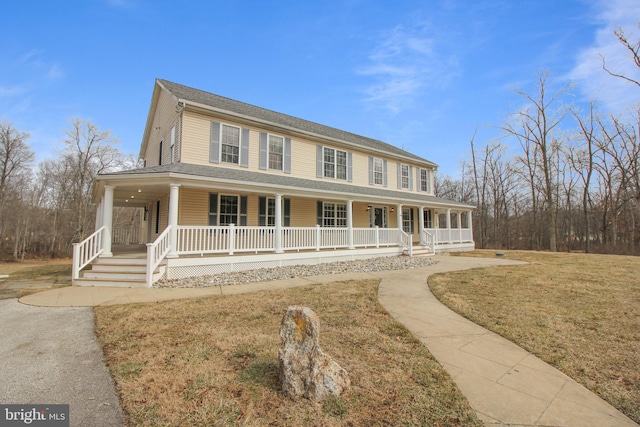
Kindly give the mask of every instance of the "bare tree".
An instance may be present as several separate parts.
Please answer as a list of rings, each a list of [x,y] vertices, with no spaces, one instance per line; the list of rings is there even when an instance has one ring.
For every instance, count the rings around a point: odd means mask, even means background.
[[[549,249],[553,252],[557,251],[557,201],[556,194],[557,182],[555,178],[557,166],[554,173],[554,158],[562,140],[554,136],[554,131],[562,121],[566,114],[560,105],[561,97],[565,94],[566,89],[557,91],[548,97],[547,90],[548,71],[541,71],[538,76],[537,95],[531,95],[523,91],[516,91],[517,94],[525,98],[529,105],[525,108],[516,112],[512,117],[502,128],[508,135],[513,136],[534,148],[533,153],[527,153],[527,156],[536,155],[540,157],[529,158],[528,163],[534,163],[540,170],[543,176],[543,191],[546,207],[546,219],[548,227],[549,241]]]
[[[622,28],[618,28],[614,33],[620,42],[632,55],[633,60],[636,66],[640,68],[640,40],[634,42],[629,39]],[[640,87],[640,81],[634,79],[619,73],[615,73],[608,69],[606,65],[605,58],[601,56],[602,64],[602,68],[610,75],[619,78],[623,79],[636,85]],[[639,25],[640,28],[640,22]]]

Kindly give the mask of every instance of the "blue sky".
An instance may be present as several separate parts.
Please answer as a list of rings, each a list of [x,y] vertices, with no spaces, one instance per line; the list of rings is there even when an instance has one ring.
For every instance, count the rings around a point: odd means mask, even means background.
[[[0,120],[11,121],[17,129],[31,133],[30,143],[39,160],[54,157],[72,117],[87,119],[119,138],[121,151],[138,154],[155,78],[162,78],[252,104],[388,142],[438,163],[442,173],[455,175],[476,128],[478,144],[500,136],[497,126],[523,103],[513,92],[515,88],[534,93],[538,70],[548,68],[556,85],[575,83],[574,102],[597,96],[605,110],[621,111],[639,102],[638,89],[602,72],[600,55],[606,56],[609,67],[638,77],[638,71],[612,34],[620,26],[636,41],[640,35],[640,2],[636,0],[472,0],[373,1],[361,0],[226,2],[215,1],[77,0],[60,2],[29,0],[3,2],[3,23],[0,29]]]

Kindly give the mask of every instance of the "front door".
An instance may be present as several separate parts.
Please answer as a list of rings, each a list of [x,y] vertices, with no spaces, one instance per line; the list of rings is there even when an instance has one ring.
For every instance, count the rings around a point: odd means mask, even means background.
[[[370,227],[388,228],[387,217],[387,211],[386,207],[373,207],[370,211]]]

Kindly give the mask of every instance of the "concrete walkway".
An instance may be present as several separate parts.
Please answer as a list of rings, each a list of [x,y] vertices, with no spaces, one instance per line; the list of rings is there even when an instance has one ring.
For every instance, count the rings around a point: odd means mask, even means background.
[[[311,284],[376,277],[381,279],[379,287],[379,300],[389,313],[420,339],[451,376],[485,424],[489,426],[574,426],[578,427],[639,426],[610,405],[554,368],[507,340],[461,317],[441,304],[431,293],[425,281],[430,274],[475,268],[523,264],[506,259],[477,258],[453,256],[437,256],[438,264],[420,269],[371,273],[354,273],[309,277],[224,287],[188,289],[147,289],[80,287],[61,288],[29,295],[20,299],[21,303],[40,306],[92,306],[148,302],[226,294],[237,294],[264,290],[283,289]]]

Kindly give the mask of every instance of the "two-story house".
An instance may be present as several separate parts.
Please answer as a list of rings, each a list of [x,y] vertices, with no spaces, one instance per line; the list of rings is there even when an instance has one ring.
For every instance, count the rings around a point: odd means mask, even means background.
[[[148,286],[160,277],[178,278],[265,267],[349,260],[360,258],[474,249],[470,206],[433,196],[433,174],[437,164],[386,143],[163,80],[157,79],[155,84],[140,152],[144,168],[100,175],[95,180],[94,200],[98,205],[95,234],[74,248],[74,283],[109,284],[136,285],[130,278],[98,273],[108,263],[117,264],[122,272],[126,263],[139,265],[136,269],[145,271],[138,279]],[[147,253],[139,260],[119,258],[111,251],[113,206],[134,206],[144,209],[144,238]],[[80,273],[92,261],[94,269]]]

